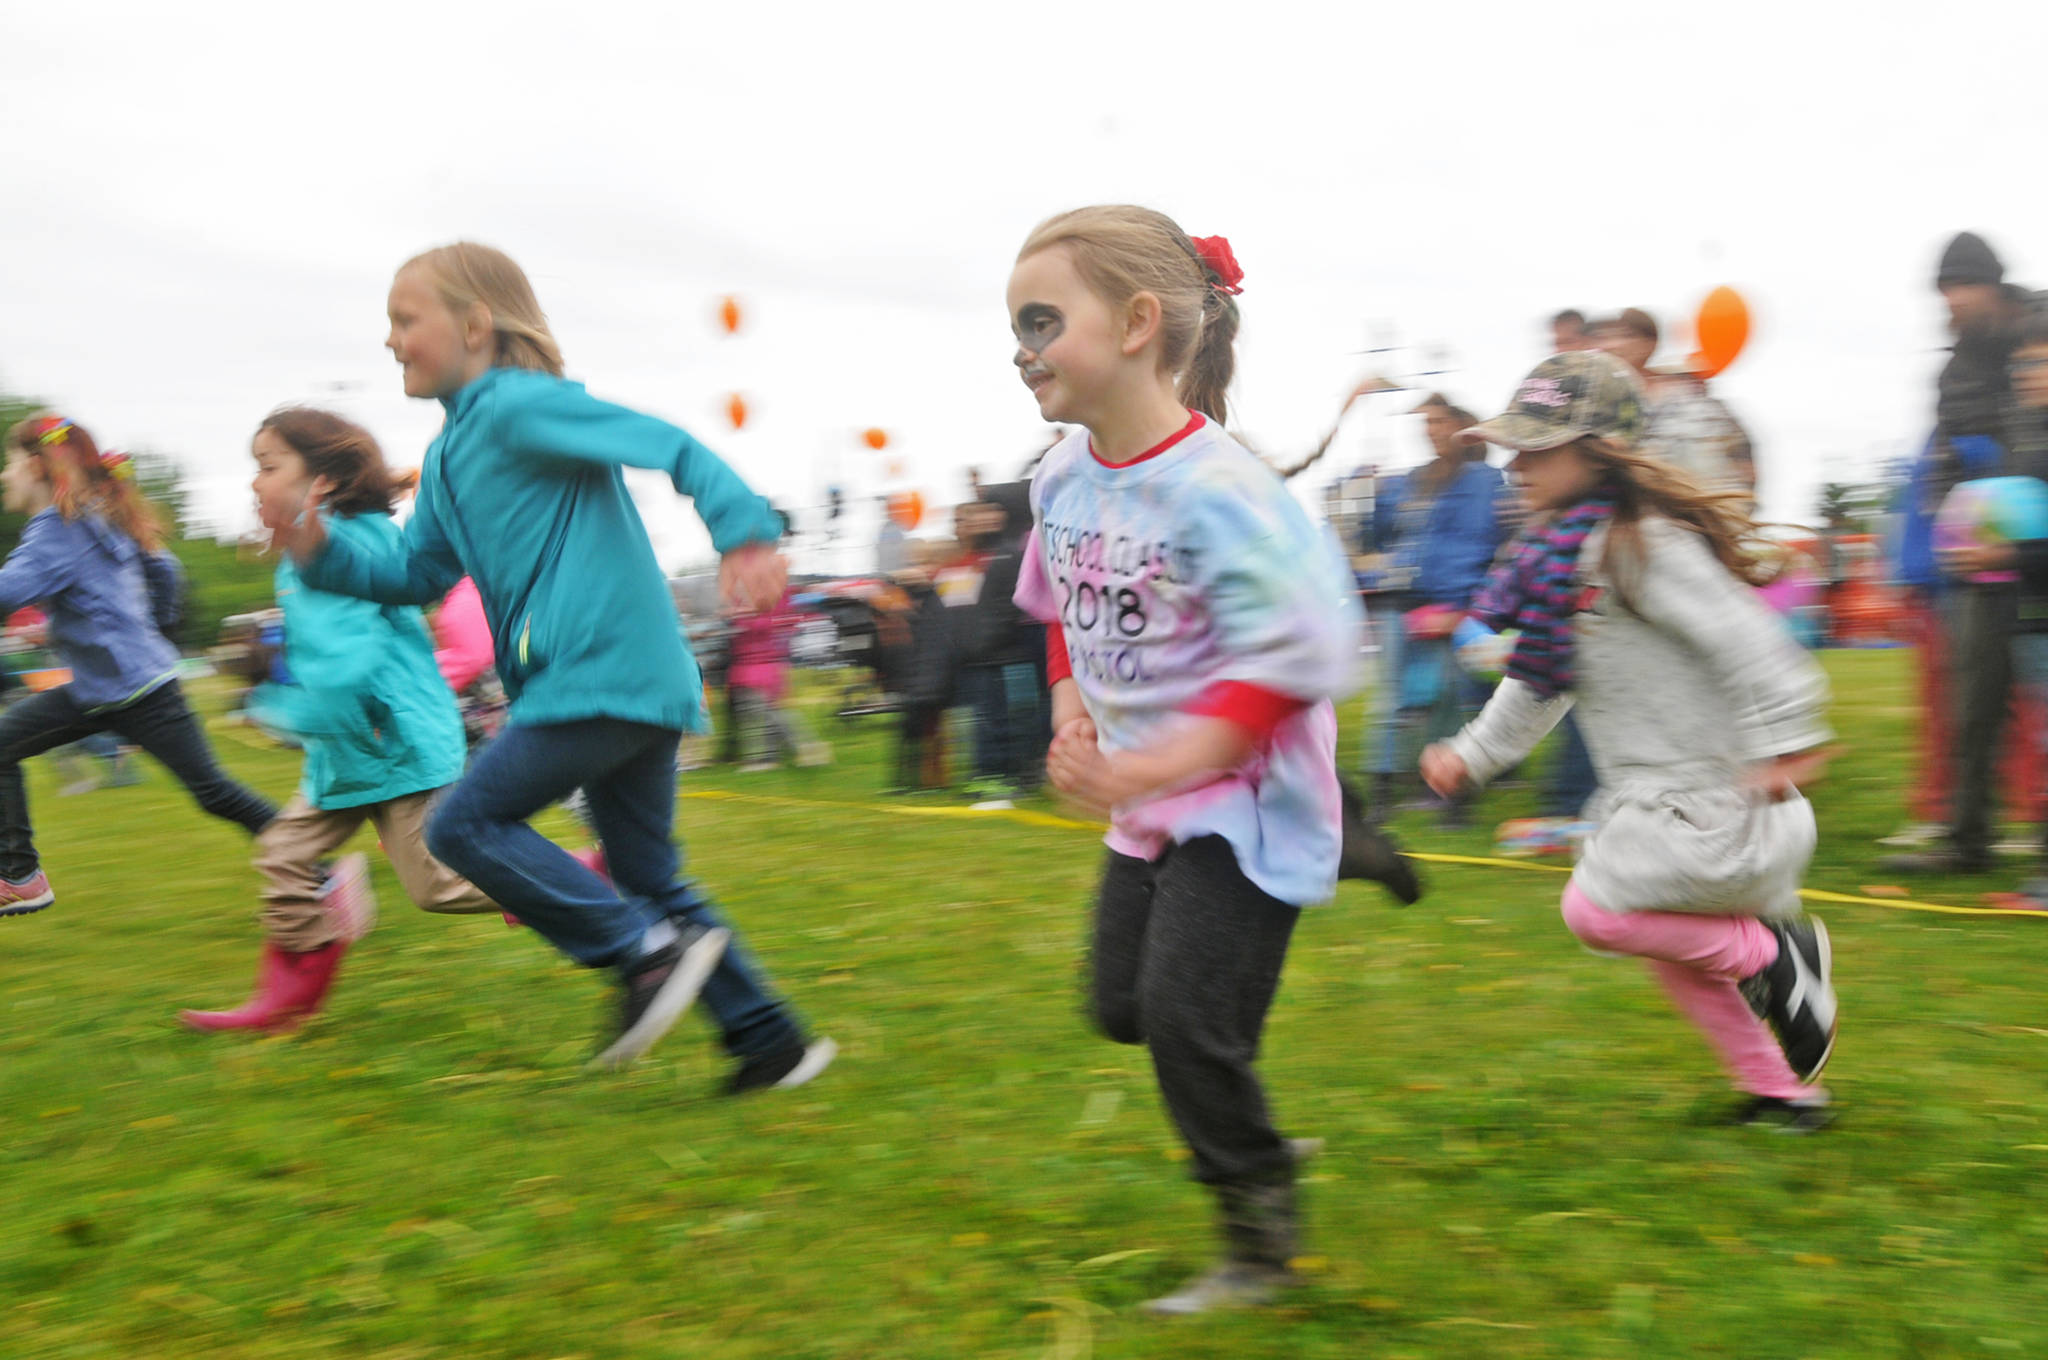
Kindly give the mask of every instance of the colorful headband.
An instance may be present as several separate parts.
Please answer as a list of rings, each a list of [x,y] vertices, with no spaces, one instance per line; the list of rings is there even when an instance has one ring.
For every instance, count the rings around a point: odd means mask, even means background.
[[[117,480],[132,481],[134,477],[134,468],[132,460],[126,453],[110,450],[100,454],[100,462],[103,469],[109,476]]]
[[[38,448],[47,447],[65,442],[74,426],[68,418],[51,416],[39,418],[31,424]]]
[[[1190,238],[1198,260],[1210,275],[1212,285],[1217,291],[1232,295],[1241,294],[1244,272],[1236,260],[1227,239],[1221,236]]]

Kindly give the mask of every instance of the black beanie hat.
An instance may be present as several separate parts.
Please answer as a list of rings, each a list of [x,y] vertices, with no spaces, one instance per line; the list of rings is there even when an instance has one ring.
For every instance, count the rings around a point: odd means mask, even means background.
[[[1975,234],[1967,231],[1958,234],[1948,245],[1941,258],[1936,281],[1936,288],[1952,284],[1971,285],[1999,285],[2004,281],[2003,265],[1987,242]]]

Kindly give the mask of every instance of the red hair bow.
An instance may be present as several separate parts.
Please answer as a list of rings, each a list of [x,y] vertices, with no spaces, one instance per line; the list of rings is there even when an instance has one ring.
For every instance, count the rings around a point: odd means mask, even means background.
[[[1244,272],[1236,260],[1227,239],[1221,236],[1190,238],[1199,260],[1212,276],[1213,284],[1219,291],[1233,295],[1241,294]]]

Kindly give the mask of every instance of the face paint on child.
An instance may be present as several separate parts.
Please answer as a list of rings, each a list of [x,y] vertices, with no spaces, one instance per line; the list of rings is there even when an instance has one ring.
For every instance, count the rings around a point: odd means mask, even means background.
[[[1056,308],[1040,303],[1029,303],[1018,310],[1015,329],[1020,348],[1014,362],[1021,368],[1030,366],[1025,355],[1039,356],[1062,335],[1065,327],[1065,319]]]

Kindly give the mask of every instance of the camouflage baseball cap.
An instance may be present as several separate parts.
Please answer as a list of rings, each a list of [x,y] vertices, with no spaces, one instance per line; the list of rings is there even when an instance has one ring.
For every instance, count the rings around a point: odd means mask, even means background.
[[[1599,350],[1557,353],[1541,363],[1520,382],[1507,412],[1460,433],[1467,443],[1483,442],[1519,450],[1537,451],[1557,448],[1589,435],[1633,443],[1642,431],[1644,420],[1642,392],[1634,375],[1623,362]]]

